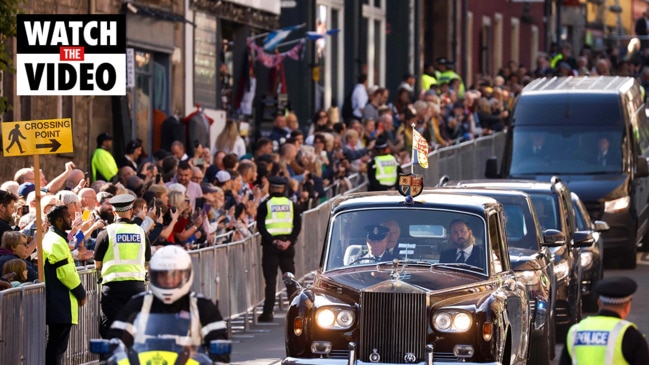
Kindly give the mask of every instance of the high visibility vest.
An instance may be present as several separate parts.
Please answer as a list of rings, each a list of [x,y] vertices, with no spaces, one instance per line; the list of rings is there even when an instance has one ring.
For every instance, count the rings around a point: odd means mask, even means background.
[[[79,307],[77,299],[71,290],[79,286],[81,282],[67,241],[58,234],[52,231],[48,231],[44,236],[42,241],[42,245],[44,261],[44,269],[45,273],[44,277],[46,284],[49,288],[72,288],[65,294],[59,292],[53,295],[51,299],[58,301],[54,304],[48,304],[48,310],[55,308],[70,310],[68,313],[56,313],[58,320],[61,321],[63,316],[66,321],[57,323],[64,323],[68,321],[73,324],[78,324],[79,313]],[[65,300],[69,298],[69,303]]]
[[[390,154],[385,154],[374,157],[375,164],[375,176],[377,180],[381,185],[386,186],[391,186],[395,184],[397,180],[397,166],[398,164],[395,158]]]
[[[438,78],[437,79],[439,83],[449,83],[449,85],[451,81],[456,79],[460,81],[459,88],[459,90],[456,90],[458,97],[460,98],[464,97],[465,93],[465,87],[463,82],[461,78],[457,73],[452,70],[447,70],[440,73]]]
[[[427,74],[423,74],[421,78],[421,87],[424,91],[428,90],[433,86],[437,86],[438,84],[436,78],[432,76]]]
[[[142,228],[135,224],[130,224],[116,223],[107,226],[108,240],[109,244],[103,260],[101,272],[103,280],[103,284],[110,282],[125,281],[144,281],[146,276],[145,261],[145,247],[146,245],[145,234]]]
[[[563,55],[560,53],[559,53],[553,57],[550,62],[550,67],[553,68],[557,68],[557,67],[561,60],[563,60]]]
[[[268,232],[272,236],[288,235],[292,233],[293,227],[294,210],[292,202],[286,197],[271,197],[267,202],[267,212],[265,220],[265,225]]]
[[[622,345],[623,335],[627,328],[635,325],[628,321],[613,317],[603,316],[592,316],[586,318],[579,323],[572,326],[569,331],[567,338],[568,351],[574,364],[586,364],[590,365],[603,364],[628,364],[623,355],[622,350]]]

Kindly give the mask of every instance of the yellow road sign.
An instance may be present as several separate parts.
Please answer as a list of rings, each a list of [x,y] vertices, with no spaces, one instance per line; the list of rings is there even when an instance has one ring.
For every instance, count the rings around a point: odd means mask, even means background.
[[[72,123],[70,118],[59,119],[4,122],[2,124],[3,153],[5,157],[47,154],[68,153],[73,152]]]

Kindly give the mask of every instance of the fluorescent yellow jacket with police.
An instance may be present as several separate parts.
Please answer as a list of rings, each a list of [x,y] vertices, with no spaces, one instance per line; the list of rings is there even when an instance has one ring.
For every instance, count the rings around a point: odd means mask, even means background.
[[[397,162],[393,155],[389,154],[385,154],[374,157],[375,163],[375,178],[381,185],[386,186],[393,186],[397,181]]]
[[[294,211],[292,202],[286,197],[277,197],[273,196],[266,202],[267,208],[267,212],[265,220],[265,225],[266,229],[271,236],[291,235],[293,228]]]
[[[109,181],[118,173],[118,168],[115,160],[111,153],[103,148],[99,147],[94,151],[91,163],[92,175],[93,181],[102,180]]]
[[[145,259],[146,238],[143,229],[139,226],[135,224],[125,223],[117,223],[107,226],[108,246],[106,253],[102,261],[101,273],[103,285],[110,282],[127,281],[144,281],[146,276]]]
[[[78,324],[78,300],[82,300],[86,297],[86,293],[79,276],[66,239],[66,233],[59,231],[53,227],[45,234],[42,243],[44,266],[44,275],[46,294],[46,324]]]
[[[590,365],[603,364],[628,364],[623,355],[622,350],[622,343],[624,332],[630,327],[635,325],[631,322],[614,317],[596,315],[584,319],[579,323],[572,326],[569,331],[567,338],[568,351],[573,361],[573,364],[586,364]]]

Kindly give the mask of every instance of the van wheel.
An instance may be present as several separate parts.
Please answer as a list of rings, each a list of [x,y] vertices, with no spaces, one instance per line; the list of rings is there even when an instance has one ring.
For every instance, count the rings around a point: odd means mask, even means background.
[[[636,251],[636,247],[634,245],[631,249],[625,250],[620,258],[620,267],[623,269],[635,269],[637,265]]]

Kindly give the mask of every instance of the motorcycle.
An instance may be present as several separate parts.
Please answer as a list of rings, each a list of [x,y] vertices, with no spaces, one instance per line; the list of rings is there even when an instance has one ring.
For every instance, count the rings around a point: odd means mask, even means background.
[[[133,324],[135,336],[132,347],[127,347],[119,338],[107,339],[92,339],[89,344],[90,352],[102,355],[106,360],[99,361],[101,365],[206,365],[220,364],[220,362],[213,360],[231,354],[231,340],[212,340],[206,352],[202,345],[193,346],[189,332],[189,319],[182,314],[167,313],[159,314],[151,314],[143,327],[137,317]]]

